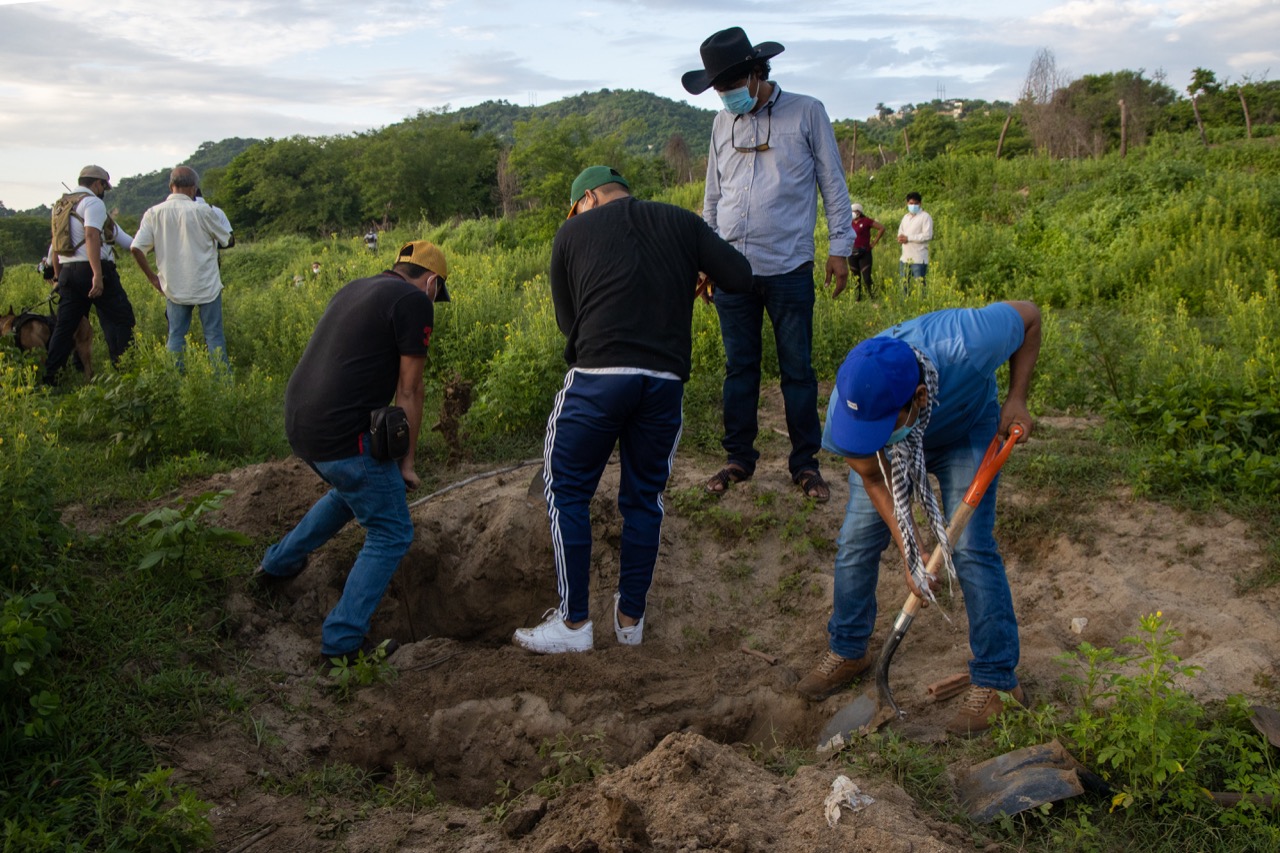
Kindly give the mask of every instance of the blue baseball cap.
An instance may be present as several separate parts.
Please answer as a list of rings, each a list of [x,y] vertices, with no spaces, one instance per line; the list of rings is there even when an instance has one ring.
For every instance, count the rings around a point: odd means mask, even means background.
[[[884,447],[895,426],[899,412],[908,404],[920,383],[919,366],[911,346],[897,338],[875,337],[863,341],[850,351],[837,373],[836,392],[839,398],[832,415],[831,437],[835,444],[847,452],[858,455],[874,454]]]

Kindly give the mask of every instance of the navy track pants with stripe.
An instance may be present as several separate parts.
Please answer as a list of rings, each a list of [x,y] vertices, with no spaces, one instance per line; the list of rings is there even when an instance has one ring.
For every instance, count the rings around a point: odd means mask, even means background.
[[[623,522],[619,561],[619,611],[634,618],[643,617],[658,551],[664,510],[662,494],[669,478],[682,427],[683,382],[640,374],[599,374],[570,369],[548,421],[544,450],[544,477],[560,604],[559,613],[566,621],[577,622],[589,618],[589,588],[592,540],[590,503],[615,444],[619,447],[621,470],[618,503]]]

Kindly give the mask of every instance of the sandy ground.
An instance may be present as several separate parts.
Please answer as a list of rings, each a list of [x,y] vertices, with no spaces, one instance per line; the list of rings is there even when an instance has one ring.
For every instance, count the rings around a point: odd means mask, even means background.
[[[610,631],[620,526],[616,505],[617,465],[610,465],[593,506],[596,540],[592,585],[595,649],[590,654],[537,657],[507,642],[514,628],[534,624],[555,601],[548,532],[536,465],[475,482],[414,507],[416,539],[375,619],[373,634],[405,643],[394,659],[398,680],[358,690],[340,703],[314,666],[321,620],[338,595],[362,534],[349,529],[317,554],[306,572],[271,599],[241,587],[229,597],[226,630],[247,661],[236,676],[259,691],[256,734],[235,723],[161,743],[185,780],[212,803],[219,850],[694,851],[973,850],[967,828],[934,822],[891,783],[854,779],[876,802],[828,827],[822,803],[840,768],[822,759],[791,776],[777,775],[751,759],[812,749],[825,722],[863,688],[812,705],[794,695],[794,684],[822,655],[830,606],[832,543],[849,491],[836,474],[829,505],[806,502],[787,478],[776,415],[764,421],[764,457],[755,478],[717,501],[699,492],[717,460],[679,458],[667,498],[668,514],[641,647],[620,647]],[[1280,682],[1280,589],[1239,592],[1237,581],[1263,567],[1265,555],[1243,521],[1221,514],[1189,515],[1116,493],[1092,506],[1073,507],[1071,524],[1018,524],[1017,541],[999,525],[1023,640],[1020,678],[1036,702],[1061,698],[1059,655],[1083,641],[1115,647],[1136,630],[1139,615],[1159,610],[1184,636],[1175,651],[1205,671],[1188,686],[1206,701]],[[937,743],[955,702],[929,703],[923,686],[965,670],[968,653],[963,601],[923,611],[894,659],[894,692],[909,716],[892,726],[911,740]],[[292,459],[231,472],[194,487],[235,489],[218,521],[268,543],[294,523],[323,489],[307,467]],[[398,765],[429,775],[445,807],[425,811],[361,810],[336,795],[286,795],[277,783],[332,761],[391,775]],[[539,746],[557,740],[605,762],[612,770],[549,801],[530,795],[499,823],[486,810],[504,779],[516,792],[532,787],[555,760],[539,756]],[[1022,486],[1014,464],[1001,487],[1002,518],[1036,519],[1043,491]],[[877,647],[905,595],[898,556],[887,552],[882,572]],[[1089,426],[1085,421],[1047,418],[1030,444],[1016,453],[1020,464]]]

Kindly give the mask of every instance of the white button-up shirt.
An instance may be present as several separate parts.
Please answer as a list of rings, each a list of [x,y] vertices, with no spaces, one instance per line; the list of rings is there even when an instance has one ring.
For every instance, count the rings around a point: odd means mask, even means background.
[[[907,237],[907,242],[901,244],[901,262],[912,264],[927,264],[929,260],[929,242],[934,238],[933,223],[930,214],[922,210],[915,214],[907,212],[899,225],[898,234]]]
[[[227,245],[231,239],[231,227],[224,214],[207,204],[200,204],[184,193],[171,193],[165,201],[144,212],[137,235],[133,239],[133,247],[145,253],[154,248],[158,275],[167,300],[182,305],[201,305],[213,301],[222,289],[218,265],[217,247]]]

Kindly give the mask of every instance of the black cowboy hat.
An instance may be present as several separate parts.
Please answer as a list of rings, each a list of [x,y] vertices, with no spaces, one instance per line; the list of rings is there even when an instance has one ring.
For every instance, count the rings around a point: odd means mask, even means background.
[[[742,28],[734,27],[714,33],[701,44],[700,51],[704,68],[687,72],[682,77],[682,85],[691,94],[700,94],[708,89],[719,75],[732,67],[755,60],[766,60],[783,52],[785,48],[777,42],[764,42],[753,47]]]

